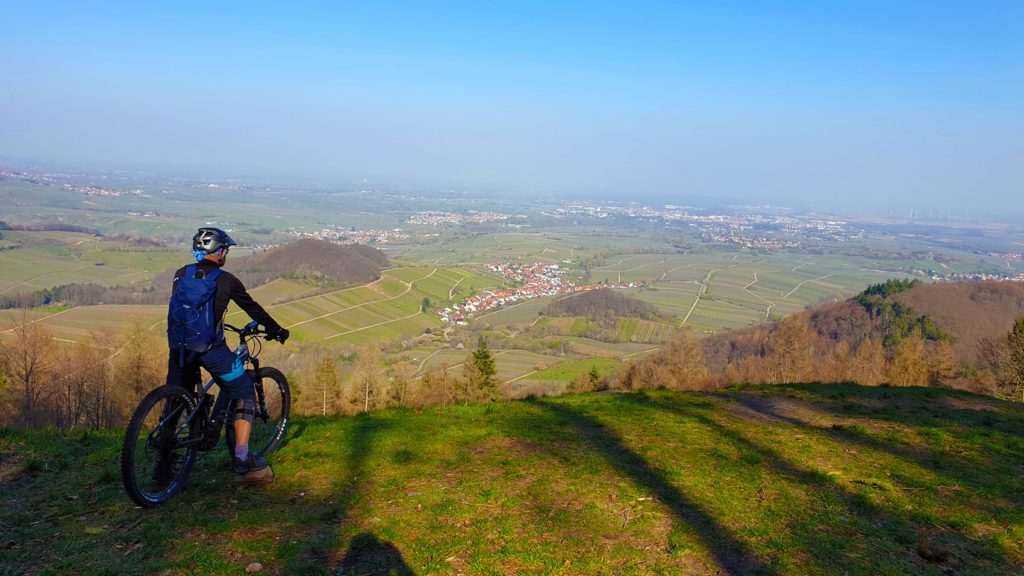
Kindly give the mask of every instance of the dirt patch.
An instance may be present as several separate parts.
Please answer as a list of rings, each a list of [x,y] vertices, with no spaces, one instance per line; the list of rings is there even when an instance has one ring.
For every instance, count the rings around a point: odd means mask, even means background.
[[[0,486],[9,483],[18,478],[22,473],[22,459],[17,456],[5,455],[0,461]]]
[[[760,423],[789,423],[803,426],[808,425],[821,428],[829,427],[842,421],[836,416],[818,409],[806,402],[790,398],[756,395],[758,396],[741,396],[724,407],[726,411],[744,420]]]
[[[1004,411],[1002,406],[1000,406],[998,402],[982,398],[970,398],[944,397],[939,400],[939,404],[945,407],[958,410],[990,411],[1000,413]]]

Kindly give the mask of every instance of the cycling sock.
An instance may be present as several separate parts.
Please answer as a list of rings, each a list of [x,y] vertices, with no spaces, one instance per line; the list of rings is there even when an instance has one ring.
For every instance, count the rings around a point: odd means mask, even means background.
[[[248,458],[249,450],[248,444],[240,444],[235,446],[234,450],[235,458],[244,461]]]

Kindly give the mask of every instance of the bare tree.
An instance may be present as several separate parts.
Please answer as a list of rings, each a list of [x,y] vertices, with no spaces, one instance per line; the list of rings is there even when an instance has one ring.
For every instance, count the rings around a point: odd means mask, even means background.
[[[766,357],[769,363],[770,376],[773,383],[780,383],[803,382],[812,380],[814,376],[814,340],[806,319],[803,315],[795,315],[787,318],[780,324],[778,330],[769,337]]]
[[[667,345],[657,354],[664,357],[664,363],[668,371],[668,381],[663,383],[665,387],[674,390],[696,390],[706,388],[708,377],[708,372],[702,350],[689,336],[685,331],[679,330],[670,340]]]
[[[48,416],[46,402],[52,392],[52,372],[55,367],[52,335],[49,330],[29,318],[24,312],[21,319],[12,329],[12,337],[5,338],[0,349],[0,363],[3,367],[9,381],[7,392],[13,405],[10,417],[11,424],[23,426],[33,426],[46,423]]]
[[[390,366],[388,370],[389,380],[388,393],[391,403],[398,406],[406,406],[409,399],[409,392],[413,382],[416,369],[414,365],[406,361],[400,361]]]
[[[338,410],[337,401],[339,394],[339,381],[337,365],[332,355],[328,353],[323,353],[320,358],[316,368],[314,379],[315,383],[314,388],[318,389],[321,393],[321,415],[326,415],[330,406],[331,412],[334,413]]]
[[[925,346],[923,338],[916,331],[909,336],[902,338],[893,351],[892,359],[889,365],[889,380],[891,384],[901,386],[922,386],[928,384],[928,368],[925,353]]]
[[[367,412],[377,404],[383,383],[380,347],[374,343],[361,345],[357,350],[356,357],[353,369],[353,378],[354,386],[362,404],[362,411]]]
[[[852,380],[860,384],[870,386],[876,386],[882,383],[887,372],[885,352],[880,339],[867,338],[859,345],[852,361],[850,371]]]
[[[927,350],[926,358],[929,372],[929,384],[936,386],[940,386],[952,384],[960,374],[960,361],[952,345],[947,340],[936,343]]]

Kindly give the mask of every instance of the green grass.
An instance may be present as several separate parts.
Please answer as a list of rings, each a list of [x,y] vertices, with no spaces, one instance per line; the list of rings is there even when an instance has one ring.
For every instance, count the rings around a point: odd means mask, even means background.
[[[188,255],[186,250],[135,246],[97,238],[90,235],[64,232],[29,232],[5,231],[5,242],[20,244],[19,248],[0,251],[0,293],[30,292],[63,284],[80,283],[92,283],[106,285],[127,285],[151,280],[156,274],[181,264]]]
[[[805,385],[735,390],[715,394],[655,393],[574,396],[477,406],[384,411],[347,419],[297,418],[284,448],[272,458],[278,479],[266,488],[231,489],[220,450],[202,460],[187,491],[157,511],[134,508],[122,493],[117,474],[118,434],[0,431],[0,565],[5,573],[74,574],[239,574],[251,560],[263,563],[267,574],[446,574],[550,573],[555,574],[1019,574],[1024,568],[1024,495],[1019,480],[1024,458],[1024,408],[951,391]],[[947,558],[939,563],[923,559],[921,553]]]
[[[540,371],[530,376],[530,380],[547,381],[562,381],[569,382],[579,376],[588,374],[592,368],[596,368],[601,377],[614,372],[623,365],[621,361],[608,358],[594,358],[592,359],[574,360],[566,361]]]

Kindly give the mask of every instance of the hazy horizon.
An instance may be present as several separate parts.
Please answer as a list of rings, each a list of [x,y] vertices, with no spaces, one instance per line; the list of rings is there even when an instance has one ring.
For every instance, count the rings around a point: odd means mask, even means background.
[[[0,156],[54,164],[193,175],[388,182],[521,193],[672,200],[693,198],[849,211],[867,202],[897,210],[974,211],[1005,215],[1019,214],[1024,155],[1024,65],[1024,7],[1017,3],[798,3],[782,8],[754,3],[602,5],[521,3],[511,6],[413,3],[355,7],[240,4],[232,8],[187,3],[170,6],[107,3],[97,6],[36,2],[9,6],[0,40],[0,61],[8,79],[0,95]]]

